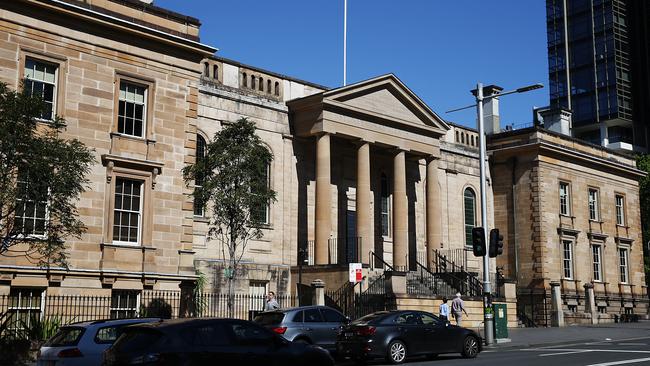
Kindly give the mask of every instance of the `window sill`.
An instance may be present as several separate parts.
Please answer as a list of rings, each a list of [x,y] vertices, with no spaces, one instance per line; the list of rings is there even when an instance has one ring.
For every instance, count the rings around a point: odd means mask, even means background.
[[[564,217],[572,219],[576,219],[574,218],[576,217],[569,214],[564,214],[560,213],[559,215],[560,217]]]
[[[156,143],[156,139],[150,139],[145,137],[141,137],[125,134],[124,134],[117,132],[111,132],[110,134],[111,138],[116,137],[126,139],[143,142],[146,142],[147,144],[152,143]]]
[[[210,221],[210,219],[204,216],[200,216],[196,215],[192,217],[195,222],[209,223]]]
[[[604,224],[604,221],[597,220],[593,219],[589,219],[590,224],[591,223]]]
[[[616,224],[617,229],[618,228],[622,228],[626,229],[626,230],[630,228],[629,226],[622,224],[624,225],[620,224]]]
[[[115,242],[111,243],[101,243],[100,245],[103,250],[104,247],[115,248],[133,249],[142,250],[155,250],[155,248],[151,246],[147,246],[135,243],[134,244],[130,244],[118,242]]]
[[[265,223],[263,224],[251,225],[252,228],[254,228],[266,230],[273,230],[273,225],[270,223]]]

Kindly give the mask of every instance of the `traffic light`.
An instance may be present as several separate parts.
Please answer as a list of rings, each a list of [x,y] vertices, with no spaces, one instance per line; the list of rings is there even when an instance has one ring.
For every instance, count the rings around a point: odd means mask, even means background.
[[[474,227],[472,230],[472,242],[473,254],[477,257],[481,257],[486,255],[485,234],[484,228],[480,227]]]
[[[495,228],[490,231],[489,250],[489,257],[494,258],[503,253],[503,235],[500,236],[499,229]]]

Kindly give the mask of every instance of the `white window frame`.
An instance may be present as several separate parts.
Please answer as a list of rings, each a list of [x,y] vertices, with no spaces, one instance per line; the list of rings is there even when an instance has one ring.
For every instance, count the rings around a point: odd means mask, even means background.
[[[619,275],[619,279],[620,283],[624,284],[628,284],[630,279],[629,276],[629,257],[630,247],[624,247],[618,246],[618,253]]]
[[[249,280],[249,298],[250,296],[249,305],[249,311],[263,311],[265,306],[265,297],[268,292],[268,288],[269,284],[268,281]]]
[[[129,312],[133,312],[137,316],[139,313],[141,302],[141,295],[142,295],[141,291],[135,290],[113,290],[111,294],[111,301],[109,311],[109,317],[112,319],[125,319],[121,317],[112,318],[113,312],[116,312],[118,315],[122,313]],[[119,307],[119,294],[123,293],[128,296],[135,295],[136,297],[135,308],[127,307]],[[113,299],[115,295],[118,295],[118,307],[113,307]]]
[[[573,241],[564,239],[562,241],[562,275],[564,279],[572,280],[574,277],[574,268]],[[568,259],[567,256],[567,245],[568,247]],[[567,270],[568,269],[569,274],[567,277]],[[568,268],[566,267],[568,263]]]
[[[600,221],[599,198],[599,190],[594,188],[588,188],[588,197],[589,219],[592,221]]]
[[[16,207],[20,204],[24,205],[26,201],[27,202],[35,202],[35,205],[43,203],[45,204],[45,214],[43,220],[45,221],[44,232],[43,234],[38,234],[30,233],[26,235],[22,232],[17,235],[18,238],[25,239],[33,239],[44,240],[48,238],[47,231],[47,226],[50,219],[49,201],[50,189],[48,187],[47,198],[45,201],[37,201],[29,200],[22,198],[16,198]],[[23,219],[23,228],[25,219],[35,220],[41,218],[34,216],[27,217],[23,214],[24,215],[19,217]],[[18,184],[22,182],[28,185],[26,189],[29,189],[29,181],[20,180],[20,175],[18,175],[18,181],[15,183]],[[15,216],[13,220],[14,220],[14,227],[15,225],[15,221],[18,216]],[[36,215],[36,206],[35,208],[34,215]]]
[[[616,220],[617,225],[621,226],[625,226],[625,196],[620,194],[616,194],[615,197]],[[619,203],[619,198],[620,200],[620,206]]]
[[[599,244],[591,244],[591,255],[593,282],[603,282],[603,245]]]
[[[199,207],[200,213],[197,213],[196,198],[194,198],[193,207],[193,213],[194,217],[202,218],[205,217],[205,210],[206,206],[204,202],[200,209]],[[197,133],[197,147],[196,151],[197,153],[195,158],[197,162],[200,158],[204,158],[207,154],[208,153],[204,150],[204,154],[203,156],[199,158],[198,154],[198,139],[199,137],[203,139],[205,144],[204,149],[208,149],[207,148],[208,144],[208,140],[202,135]],[[203,186],[201,185],[197,185],[195,180],[195,185],[194,183],[195,188],[199,188]]]
[[[465,193],[469,190],[473,196],[473,210],[472,215],[473,221],[471,224],[472,229],[476,227],[477,223],[476,219],[477,215],[477,210],[478,206],[477,201],[477,196],[476,192],[473,188],[469,187],[465,187],[462,192],[462,198],[463,230],[465,238],[465,247],[471,247],[472,245],[471,231],[468,233],[467,229],[469,225],[466,220],[467,216],[465,201],[466,199]],[[469,234],[469,238],[467,237]]]
[[[52,115],[50,119],[42,118],[40,117],[35,119],[47,122],[53,121],[57,114],[58,92],[58,87],[59,74],[60,64],[52,62],[43,60],[35,57],[30,56],[26,56],[24,60],[25,64],[23,66],[24,77],[28,80],[27,71],[27,63],[30,61],[35,63],[39,63],[44,65],[54,67],[54,81],[52,82],[42,79],[30,79],[31,80],[47,84],[53,85],[52,110]],[[35,72],[34,68],[31,72]]]
[[[149,94],[149,90],[150,86],[148,85],[132,81],[130,79],[120,78],[118,88],[117,90],[118,94],[118,103],[116,112],[117,114],[117,124],[115,127],[118,134],[122,136],[127,136],[133,138],[142,139],[146,139],[147,133],[148,107],[147,109]],[[140,103],[130,100],[126,99],[122,99],[121,94],[122,87],[121,89],[122,84],[138,87],[144,89],[142,107],[143,107],[142,124],[142,135],[140,136],[122,132],[119,132],[119,106],[120,102],[124,101],[128,103],[140,104]]]
[[[136,182],[140,182],[140,193],[139,202],[138,221],[137,240],[136,242],[116,240],[115,236],[113,234],[113,243],[122,245],[137,246],[141,245],[142,237],[143,216],[144,206],[143,208],[144,200],[144,193],[145,181],[128,177],[115,176],[115,189],[113,193],[113,210],[112,214],[114,219],[115,211],[123,212],[134,213],[135,211],[120,209],[115,208],[117,185],[119,180],[123,180]],[[110,230],[114,230],[116,224],[113,218],[113,224]]]
[[[570,187],[570,183],[562,181],[560,181],[559,186],[560,208],[560,214],[566,216],[570,216],[571,214]],[[563,196],[563,186],[565,191]]]
[[[380,176],[380,233],[384,239],[390,239],[392,236],[392,198],[390,181],[387,174],[383,173]],[[382,180],[385,176],[386,188],[386,196],[384,197],[381,185],[383,184]],[[387,222],[387,227],[386,234],[384,234],[383,229],[383,217],[386,216]],[[386,212],[383,211],[382,202],[386,198]]]
[[[46,292],[45,289],[39,288],[32,288],[24,287],[22,288],[14,288],[10,290],[9,300],[7,308],[7,313],[26,313],[28,322],[31,322],[31,315],[38,312],[39,319],[42,319],[44,313]],[[23,306],[23,302],[22,299],[27,296],[22,296],[22,292],[40,292],[40,302],[38,307],[32,306]],[[17,332],[23,328],[20,328],[20,324],[14,321],[10,323],[8,330],[11,331]],[[17,296],[11,296],[11,290],[18,291],[18,303],[16,307],[11,303],[11,299]],[[36,296],[30,295],[31,298]]]

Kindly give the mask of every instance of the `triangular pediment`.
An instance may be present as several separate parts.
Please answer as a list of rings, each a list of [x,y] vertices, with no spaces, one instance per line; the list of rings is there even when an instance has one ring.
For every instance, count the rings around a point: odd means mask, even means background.
[[[341,108],[349,108],[355,111],[364,112],[384,118],[410,125],[418,125],[435,129],[442,133],[449,129],[448,125],[394,75],[389,74],[325,92],[323,96],[323,101],[330,101]]]

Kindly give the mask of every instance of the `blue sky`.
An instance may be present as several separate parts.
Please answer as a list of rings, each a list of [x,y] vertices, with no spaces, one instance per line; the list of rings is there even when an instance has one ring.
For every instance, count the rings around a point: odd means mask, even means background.
[[[542,0],[453,0],[348,0],[348,84],[386,73],[394,73],[444,119],[475,127],[475,110],[446,114],[446,110],[474,103],[470,92],[479,80],[485,84],[497,84],[507,90],[539,82],[545,85],[544,89],[502,98],[501,105],[501,124],[522,124],[532,121],[532,106],[548,105],[548,82],[546,48],[545,6]],[[343,0],[155,0],[156,5],[199,18],[202,22],[201,41],[219,48],[218,55],[248,64],[330,87],[342,86],[343,28]]]

